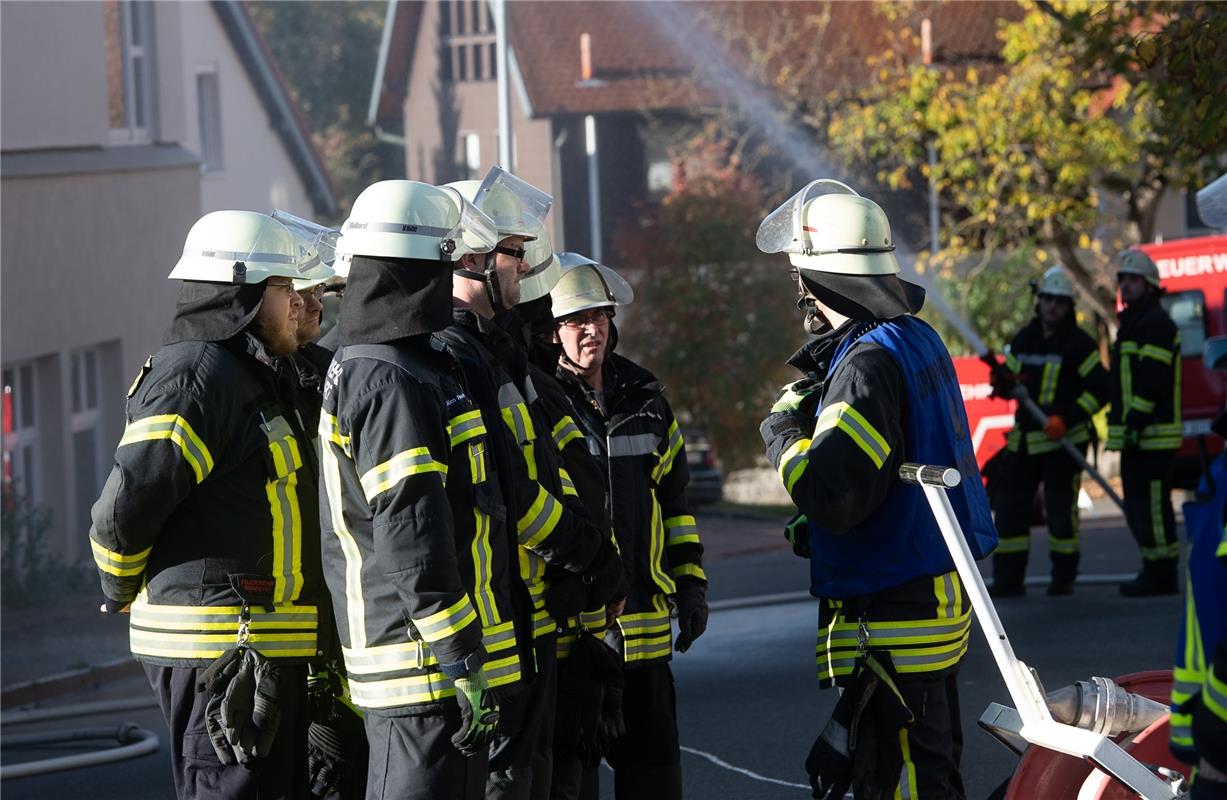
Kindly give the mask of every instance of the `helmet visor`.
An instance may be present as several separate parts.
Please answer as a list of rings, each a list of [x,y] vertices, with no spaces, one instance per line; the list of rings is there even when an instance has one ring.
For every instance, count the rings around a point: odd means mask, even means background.
[[[552,205],[553,197],[497,166],[489,171],[474,195],[473,204],[493,219],[501,236],[521,235],[528,241],[535,237],[536,224],[544,221]]]
[[[274,210],[271,217],[281,223],[294,237],[298,258],[298,269],[305,279],[313,279],[318,276],[320,282],[336,274],[332,266],[336,257],[335,247],[340,235],[339,231],[299,217],[283,210]]]
[[[529,266],[529,272],[523,277],[529,277],[537,275],[546,270],[555,259],[552,242],[542,222],[536,221],[534,225],[530,230],[531,238],[526,238],[524,259]]]
[[[841,194],[857,196],[856,192],[842,182],[831,179],[817,179],[808,184],[765,218],[761,224],[756,235],[756,244],[761,253],[785,253],[809,254],[803,229],[802,212],[807,202],[817,197],[830,194]]]
[[[455,251],[457,242],[464,242],[465,252],[478,253],[486,253],[492,251],[498,244],[501,238],[494,221],[473,204],[463,198],[457,190],[449,187],[441,187],[445,192],[450,192],[459,211],[459,217],[455,227],[443,234],[441,245],[444,249],[443,255],[450,258]],[[447,249],[450,244],[452,249],[449,253]]]

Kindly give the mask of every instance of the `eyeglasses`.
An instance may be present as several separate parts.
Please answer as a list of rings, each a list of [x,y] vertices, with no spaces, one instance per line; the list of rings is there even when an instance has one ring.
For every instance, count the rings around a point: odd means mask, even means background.
[[[324,284],[320,284],[312,288],[303,290],[298,293],[305,298],[310,297],[319,300],[324,296],[327,290]]]
[[[288,283],[281,283],[279,282],[275,283],[270,280],[265,283],[266,287],[277,289],[286,292],[287,294],[295,292],[292,282]]]
[[[494,248],[494,252],[503,254],[520,261],[524,259],[526,252],[526,248],[515,248],[499,245]]]
[[[614,316],[614,310],[606,306],[572,314],[561,320],[561,325],[574,329],[580,329],[590,324],[598,326],[605,326]]]

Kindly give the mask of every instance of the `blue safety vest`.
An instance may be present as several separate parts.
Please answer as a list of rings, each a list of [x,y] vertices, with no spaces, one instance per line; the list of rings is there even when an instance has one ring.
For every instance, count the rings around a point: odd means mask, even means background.
[[[947,493],[975,559],[985,558],[996,547],[998,538],[970,439],[965,410],[951,359],[937,332],[916,317],[906,316],[868,323],[853,330],[838,347],[829,370],[833,374],[854,343],[871,342],[887,350],[901,370],[907,390],[904,461],[959,468],[963,482]],[[921,488],[896,481],[877,510],[855,527],[839,535],[811,521],[809,532],[811,551],[811,592],[815,597],[841,599],[878,592],[920,577],[941,575],[955,568]]]

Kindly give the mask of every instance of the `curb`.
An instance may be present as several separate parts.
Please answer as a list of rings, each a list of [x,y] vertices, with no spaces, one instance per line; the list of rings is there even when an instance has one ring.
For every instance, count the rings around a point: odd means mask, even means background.
[[[104,684],[144,674],[141,665],[129,656],[97,666],[70,671],[6,687],[0,688],[0,709],[8,709],[20,706],[36,706],[44,702],[64,695],[96,688]]]

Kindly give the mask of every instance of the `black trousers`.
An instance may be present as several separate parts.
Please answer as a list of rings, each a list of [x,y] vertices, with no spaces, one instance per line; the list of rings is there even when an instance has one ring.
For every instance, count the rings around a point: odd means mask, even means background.
[[[1007,453],[1001,472],[999,488],[996,494],[995,515],[1000,541],[994,556],[994,581],[1006,585],[1022,585],[1029,556],[1032,506],[1037,491],[1042,484],[1044,509],[1049,531],[1049,547],[1053,580],[1072,581],[1076,575],[1079,557],[1077,500],[1082,470],[1063,450],[1037,454]]]
[[[1171,500],[1174,451],[1158,451],[1128,450],[1121,453],[1121,472],[1126,516],[1131,531],[1138,544],[1145,564],[1160,563],[1174,565],[1180,554],[1180,548],[1176,533],[1174,512]]]
[[[288,665],[277,668],[279,684],[280,721],[271,752],[251,767],[222,765],[217,757],[206,729],[205,710],[209,695],[196,692],[196,682],[203,669],[184,667],[168,667],[145,664],[144,670],[156,694],[170,732],[171,763],[177,797],[183,800],[202,798],[223,798],[237,800],[265,800],[271,798],[303,798],[307,796],[306,734],[309,722],[305,665]]]
[[[370,751],[366,796],[368,800],[480,800],[484,796],[488,767],[488,757],[485,751],[467,758],[452,745],[451,738],[460,728],[459,706],[449,698],[436,713],[410,716],[382,716],[367,711],[364,720]]]
[[[553,726],[557,696],[557,637],[550,635],[535,639],[536,674],[530,684],[501,704],[498,730],[491,745],[485,797],[489,800],[549,800],[552,771]]]
[[[627,665],[624,676],[623,714],[627,733],[614,741],[606,758],[615,773],[615,795],[618,800],[682,800],[682,778],[674,680],[668,661],[653,661],[643,665]]]
[[[926,800],[964,800],[965,792],[959,768],[963,740],[961,725],[956,671],[943,676],[933,676],[925,674],[899,674],[897,683],[904,700],[915,719],[913,725],[899,734],[904,760],[898,784],[899,798],[922,798]]]

